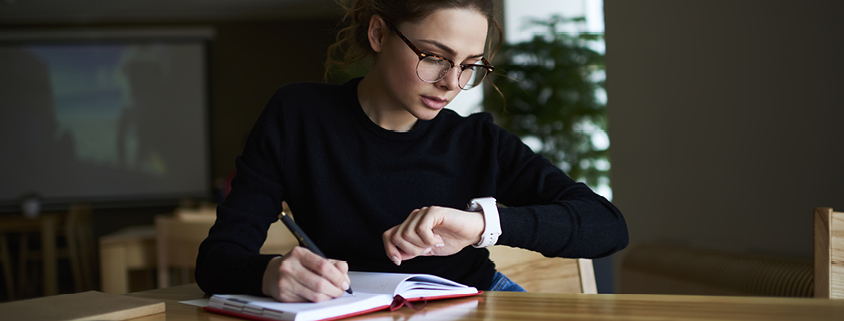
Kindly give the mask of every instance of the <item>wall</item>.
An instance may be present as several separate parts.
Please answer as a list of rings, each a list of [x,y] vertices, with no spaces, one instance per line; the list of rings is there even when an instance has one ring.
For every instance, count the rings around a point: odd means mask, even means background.
[[[211,44],[211,64],[212,142],[214,177],[225,177],[234,167],[234,158],[242,152],[243,145],[253,125],[276,89],[285,84],[303,81],[322,81],[327,47],[334,41],[334,28],[337,24],[336,20],[284,21],[219,23],[215,25],[217,33]]]
[[[613,200],[627,218],[632,246],[644,242],[659,242],[725,250],[805,258],[812,257],[812,209],[818,205],[844,209],[844,132],[840,128],[844,115],[844,18],[844,1],[737,1],[605,0],[609,132],[611,145]]]

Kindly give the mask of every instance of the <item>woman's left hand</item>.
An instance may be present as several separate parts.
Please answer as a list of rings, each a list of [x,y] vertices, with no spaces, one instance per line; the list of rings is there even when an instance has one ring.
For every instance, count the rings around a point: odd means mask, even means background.
[[[395,226],[384,232],[382,236],[387,256],[398,266],[402,261],[411,259],[418,256],[448,256],[458,252],[467,246],[478,243],[485,226],[483,214],[479,212],[470,212],[444,207],[432,206],[414,210],[402,224]]]

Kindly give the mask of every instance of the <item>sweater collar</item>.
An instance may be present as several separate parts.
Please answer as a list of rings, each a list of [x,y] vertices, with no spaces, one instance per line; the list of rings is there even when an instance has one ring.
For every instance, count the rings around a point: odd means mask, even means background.
[[[354,117],[362,127],[373,134],[384,139],[395,141],[407,141],[417,139],[425,134],[431,126],[433,122],[437,121],[438,116],[431,120],[418,120],[414,128],[407,132],[398,132],[386,129],[374,123],[364,112],[359,100],[357,93],[357,86],[363,77],[350,80],[343,85],[349,105],[353,111]]]

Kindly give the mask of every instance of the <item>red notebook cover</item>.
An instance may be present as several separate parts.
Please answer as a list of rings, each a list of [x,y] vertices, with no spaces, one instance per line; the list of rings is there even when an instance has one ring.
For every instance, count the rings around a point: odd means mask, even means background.
[[[222,309],[206,306],[203,309],[209,312],[237,317],[240,318],[261,321],[274,321],[283,320],[239,312]],[[320,321],[327,321],[338,320],[366,314],[388,309],[390,308],[390,305],[384,305],[373,308],[359,311],[349,312],[351,313],[346,314],[318,320]],[[478,291],[477,293],[461,294],[455,294],[436,296],[405,299],[410,302],[429,301],[456,298],[474,296],[483,293],[483,291]]]

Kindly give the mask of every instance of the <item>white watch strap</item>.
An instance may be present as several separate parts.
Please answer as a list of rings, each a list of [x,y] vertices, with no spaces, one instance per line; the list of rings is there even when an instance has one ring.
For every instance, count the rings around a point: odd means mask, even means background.
[[[467,209],[474,212],[482,211],[485,222],[485,227],[478,244],[472,246],[476,248],[480,248],[492,246],[496,244],[498,239],[502,232],[500,222],[499,214],[495,198],[491,197],[486,197],[482,198],[477,198],[472,200]]]

